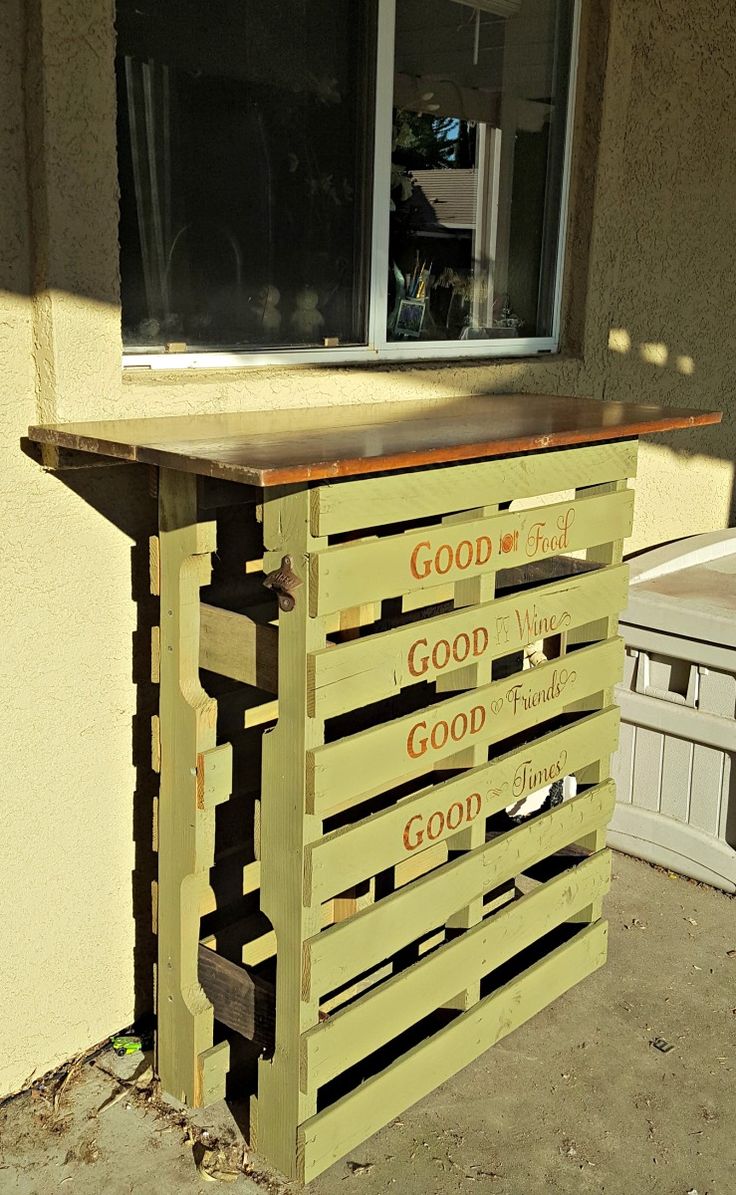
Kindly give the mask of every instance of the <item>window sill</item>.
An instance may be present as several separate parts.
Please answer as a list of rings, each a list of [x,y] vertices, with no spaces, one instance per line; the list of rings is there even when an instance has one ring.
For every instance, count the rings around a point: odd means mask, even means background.
[[[515,337],[507,340],[451,342],[451,350],[435,343],[387,346],[379,351],[368,347],[243,352],[139,353],[123,353],[123,371],[242,370],[284,367],[325,366],[379,366],[395,364],[405,365],[434,363],[443,365],[475,361],[499,361],[557,354],[559,350],[557,339]]]

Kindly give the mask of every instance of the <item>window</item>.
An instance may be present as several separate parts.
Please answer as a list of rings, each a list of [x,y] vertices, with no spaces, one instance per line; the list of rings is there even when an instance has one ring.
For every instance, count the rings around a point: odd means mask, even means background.
[[[556,349],[576,16],[576,0],[271,0],[117,0],[118,56],[117,60],[122,310],[125,362],[165,367],[293,360],[398,359],[525,354]]]

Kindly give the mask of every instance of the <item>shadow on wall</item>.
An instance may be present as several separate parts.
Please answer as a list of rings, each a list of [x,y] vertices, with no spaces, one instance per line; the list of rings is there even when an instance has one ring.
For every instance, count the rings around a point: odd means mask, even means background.
[[[158,710],[158,688],[151,681],[151,628],[159,621],[158,600],[151,595],[149,580],[149,537],[157,532],[157,506],[150,487],[150,471],[144,466],[122,464],[64,471],[51,475],[62,485],[93,508],[131,540],[131,596],[136,608],[136,622],[131,645],[131,669],[137,697],[131,727],[131,754],[136,776],[131,828],[135,849],[135,862],[132,877],[132,910],[135,927],[134,965],[134,1014],[137,1022],[145,1022],[153,1011],[153,968],[156,952],[152,921],[152,884],[156,876],[156,857],[153,850],[153,808],[158,789],[158,778],[152,770],[151,718]],[[117,799],[129,801],[128,790],[100,794],[100,819],[104,822],[106,801]],[[90,561],[89,567],[104,566],[104,562]],[[99,667],[105,668],[104,658]]]
[[[694,429],[687,433],[667,433],[648,436],[645,442],[666,448],[676,456],[688,459],[703,457],[722,461],[731,466],[730,494],[726,496],[729,526],[736,524],[736,432],[733,403],[724,378],[716,388],[699,378],[698,364],[693,356],[660,340],[635,340],[626,328],[610,328],[608,336],[608,348],[613,363],[640,371],[650,369],[656,375],[652,379],[652,402],[661,402],[665,405],[692,405],[694,409],[719,409],[723,411],[723,423]],[[616,374],[607,376],[604,397],[611,398],[616,385]],[[677,387],[677,396],[672,395],[672,387]],[[680,396],[683,385],[687,387],[685,394]],[[688,379],[694,380],[692,386],[688,386]]]
[[[152,677],[152,629],[160,624],[160,598],[151,594],[149,539],[158,533],[157,502],[157,468],[121,462],[62,468],[50,475],[71,493],[70,502],[80,499],[130,540],[130,595],[136,611],[129,658],[135,697],[131,726],[131,758],[135,771],[131,827],[135,860],[131,880],[132,913],[134,924],[134,1020],[141,1030],[154,1024],[154,967],[158,948],[153,924],[154,892],[158,861],[154,846],[154,811],[160,779],[153,766],[152,717],[159,712],[159,687]],[[209,883],[216,903],[200,920],[201,938],[217,934],[217,953],[234,964],[242,964],[246,942],[256,951],[265,949],[271,925],[260,911],[257,887],[244,891],[244,865],[253,870],[257,798],[260,794],[261,722],[247,723],[251,687],[200,668],[202,689],[217,700],[217,740],[233,745],[233,779],[231,797],[217,808],[214,846],[216,865],[209,870]],[[260,569],[244,569],[244,562],[255,562],[264,552],[254,504],[234,505],[231,493],[204,504],[208,516],[217,524],[217,548],[212,557],[212,581],[200,590],[201,601],[236,610],[260,600],[268,620],[276,615],[275,599],[263,589]],[[234,1098],[234,1112],[247,1136],[249,1107],[237,1093],[255,1089],[255,1067],[263,1042],[256,1046],[217,1022],[215,1042],[227,1037],[231,1050],[228,1095]],[[126,782],[100,794],[99,815],[104,834],[106,802],[124,800],[126,810],[131,802]],[[253,961],[264,963],[269,982],[275,982],[270,949]],[[89,573],[106,562],[81,559],[80,567]],[[32,459],[39,457],[35,446],[25,441],[23,447]],[[121,845],[111,841],[108,848],[114,853]],[[127,905],[128,891],[119,894]],[[111,651],[120,656],[111,640]],[[105,658],[99,662],[104,675]]]

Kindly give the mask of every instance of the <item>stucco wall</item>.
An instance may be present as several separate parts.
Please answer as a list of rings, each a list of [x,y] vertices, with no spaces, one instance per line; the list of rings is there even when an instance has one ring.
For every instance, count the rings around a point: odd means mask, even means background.
[[[731,258],[736,236],[736,160],[729,150],[736,114],[735,9],[698,0],[620,0],[601,0],[586,0],[563,355],[539,360],[397,369],[283,369],[121,376],[117,272],[112,9],[107,0],[4,0],[0,46],[0,145],[0,331],[5,642],[3,895],[0,928],[4,943],[0,997],[0,1096],[131,1020],[134,1010],[134,969],[145,1000],[145,827],[132,825],[140,733],[148,712],[131,663],[138,615],[131,578],[154,515],[143,472],[124,467],[56,478],[20,454],[18,440],[29,422],[379,400],[491,390],[565,393],[727,409],[726,427],[650,441],[642,449],[634,548],[729,523],[734,455]],[[139,953],[135,959],[134,870]]]

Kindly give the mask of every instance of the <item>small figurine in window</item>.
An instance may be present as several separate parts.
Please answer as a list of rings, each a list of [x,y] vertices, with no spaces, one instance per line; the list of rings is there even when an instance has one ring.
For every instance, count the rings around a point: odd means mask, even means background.
[[[268,338],[276,338],[281,328],[282,315],[278,308],[278,304],[280,300],[280,291],[275,286],[268,284],[261,287],[256,296],[252,306],[252,318],[255,325]]]
[[[510,300],[510,296],[506,294],[504,304],[501,313],[500,318],[494,320],[493,328],[507,329],[510,334],[518,334],[524,322],[521,318],[514,313]]]
[[[325,323],[324,317],[317,307],[319,299],[318,292],[309,286],[305,286],[296,296],[296,308],[291,317],[291,328],[299,338],[311,341],[316,341],[320,339],[320,335]]]

